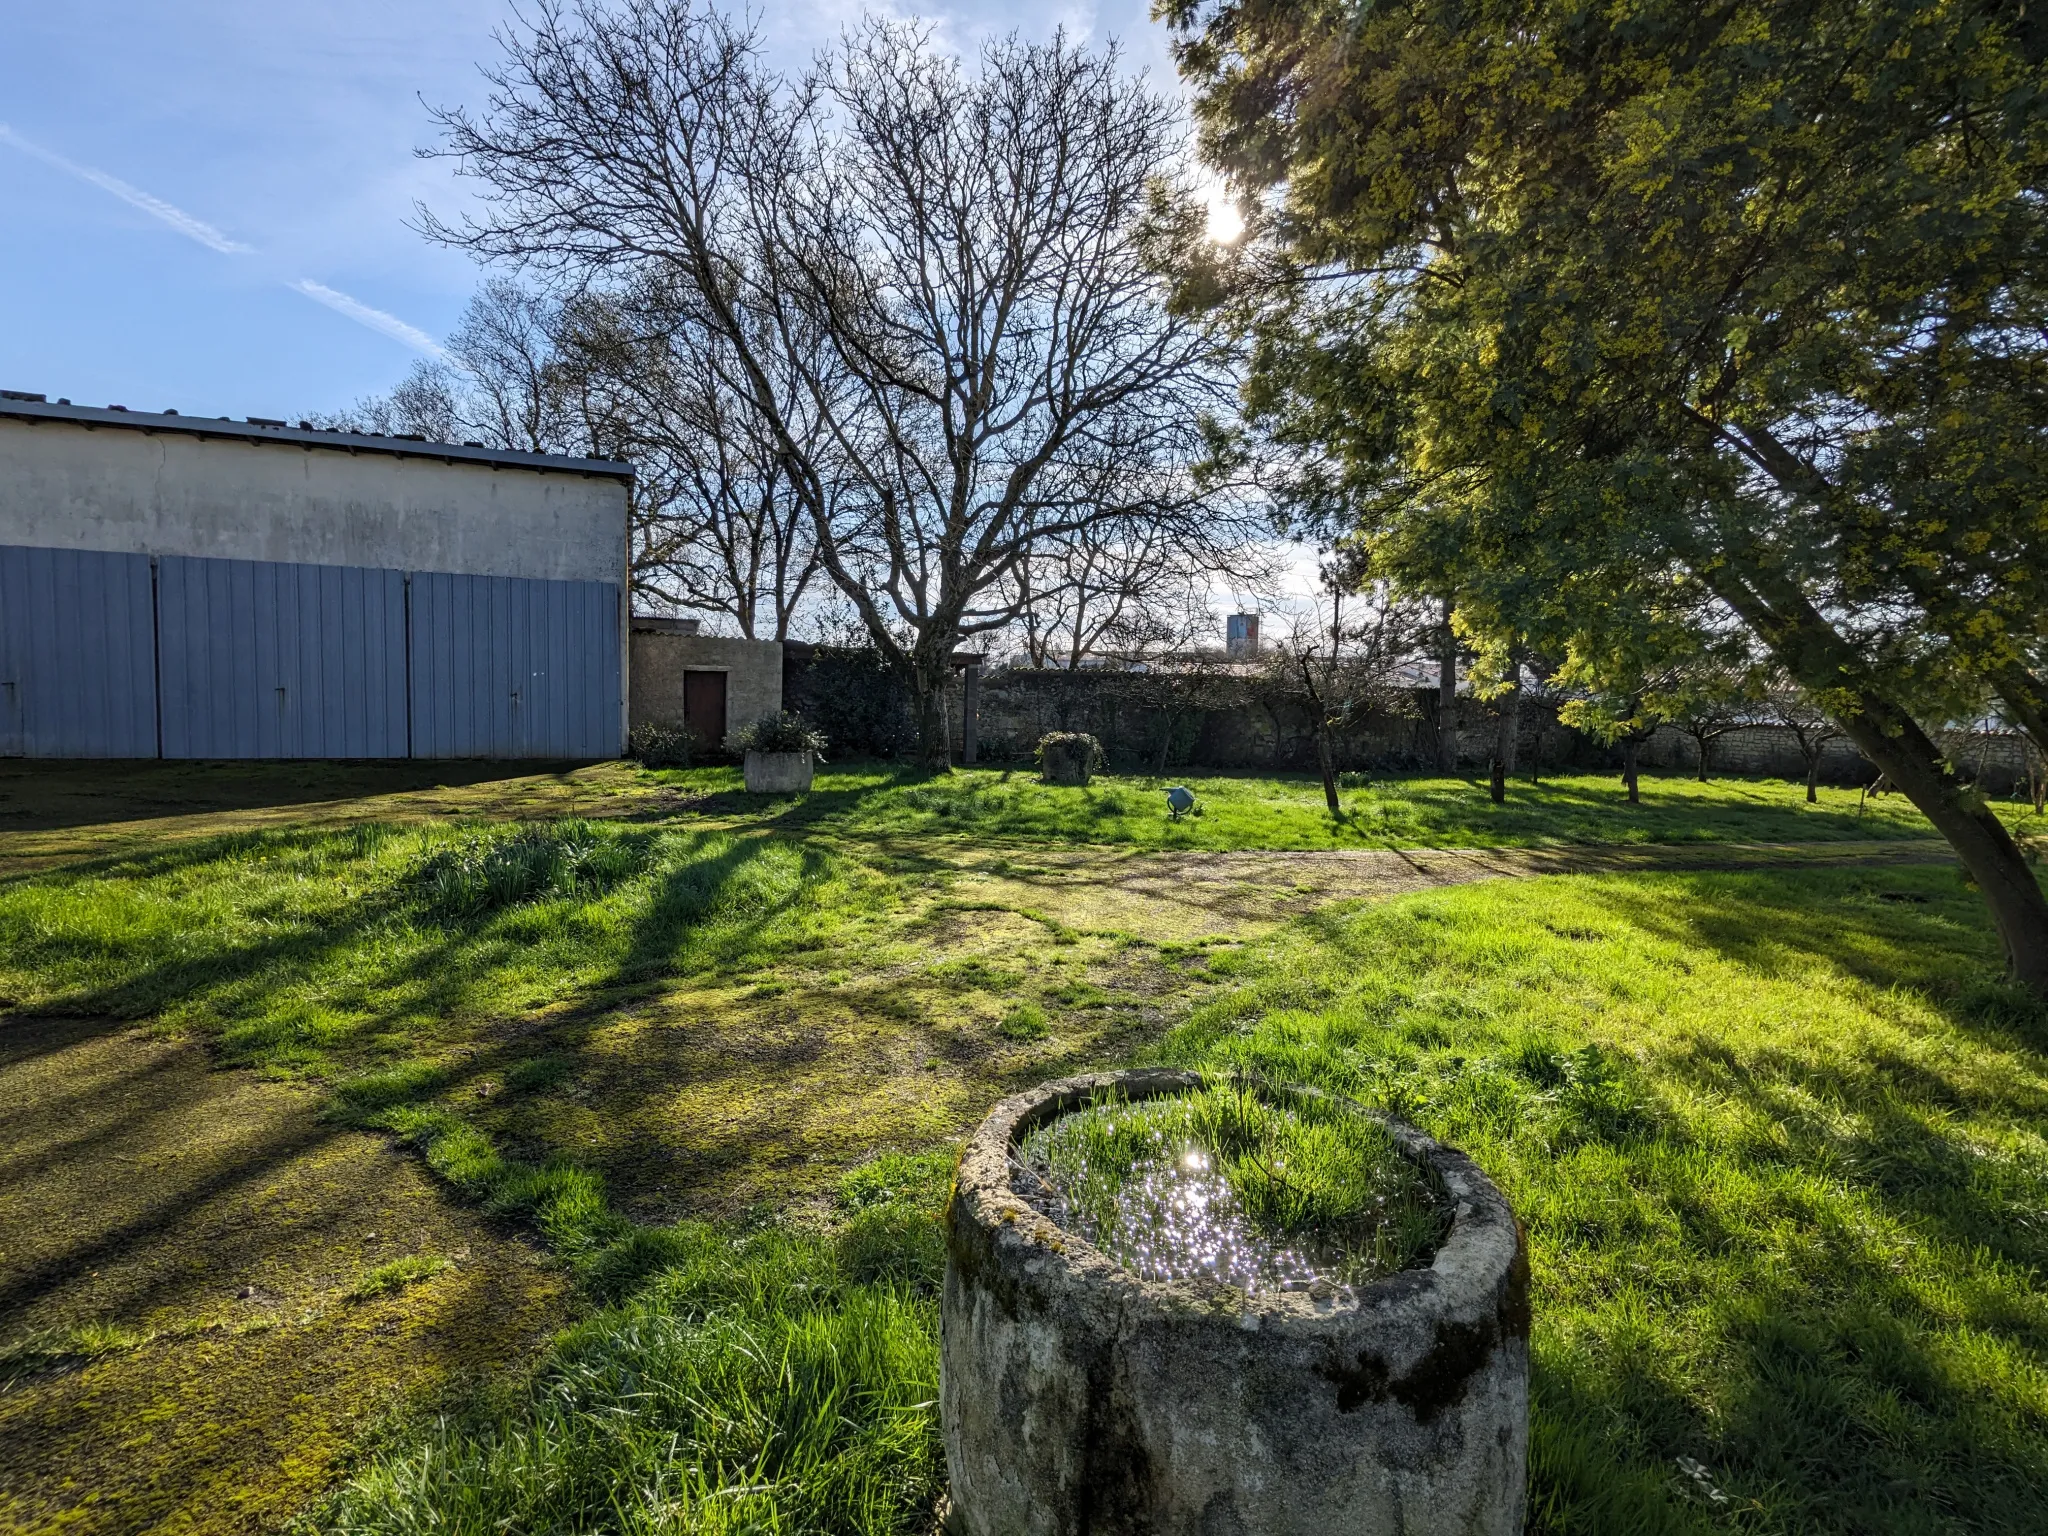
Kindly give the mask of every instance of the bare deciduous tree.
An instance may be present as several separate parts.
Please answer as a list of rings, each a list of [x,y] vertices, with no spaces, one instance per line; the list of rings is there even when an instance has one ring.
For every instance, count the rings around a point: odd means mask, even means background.
[[[1811,702],[1795,688],[1782,682],[1769,696],[1768,705],[1772,717],[1792,734],[1806,768],[1806,801],[1816,804],[1818,777],[1826,746],[1830,742],[1845,737],[1845,732],[1830,714]]]
[[[723,615],[747,638],[787,639],[819,569],[808,512],[794,492],[779,443],[749,396],[731,388],[732,366],[719,345],[664,288],[644,287],[627,295],[587,295],[570,307],[564,345],[589,375],[605,380],[618,395],[641,448],[638,462],[657,471],[666,489],[659,543],[644,550],[641,580],[675,607]],[[805,410],[799,380],[781,379],[786,421],[806,427],[814,447],[819,425]]]
[[[946,762],[940,703],[953,647],[1017,619],[1020,565],[1047,544],[1095,528],[1166,529],[1192,546],[1214,545],[1228,530],[1185,467],[1201,457],[1204,412],[1228,407],[1231,381],[1216,340],[1169,306],[1155,258],[1164,243],[1190,238],[1205,216],[1182,180],[1178,109],[1120,71],[1115,54],[1093,55],[1067,42],[991,44],[971,73],[901,23],[865,21],[803,81],[771,75],[749,30],[682,0],[543,5],[510,34],[484,110],[440,113],[446,152],[483,187],[478,217],[453,226],[428,218],[429,233],[471,251],[619,286],[658,281],[688,303],[712,376],[750,401],[810,522],[819,563],[917,697],[922,760]]]
[[[1348,617],[1345,588],[1357,579],[1344,571],[1342,560],[1324,565],[1325,597],[1282,632],[1268,665],[1269,686],[1283,697],[1293,697],[1306,711],[1329,814],[1341,816],[1334,748],[1337,737],[1369,713],[1404,714],[1413,707],[1397,683],[1398,668],[1413,651],[1417,632],[1413,605],[1395,600],[1379,582],[1351,598]]]

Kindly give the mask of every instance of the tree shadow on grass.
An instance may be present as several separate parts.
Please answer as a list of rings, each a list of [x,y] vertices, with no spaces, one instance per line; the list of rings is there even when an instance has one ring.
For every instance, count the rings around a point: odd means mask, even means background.
[[[1694,881],[1698,897],[1680,913],[1669,904],[1638,902],[1622,886],[1590,887],[1588,893],[1628,927],[1673,944],[1710,950],[1764,976],[1786,976],[1819,960],[1875,992],[1910,987],[1959,1027],[1976,1034],[1993,1029],[2035,1054],[2048,1051],[2048,1012],[1998,982],[2003,966],[1982,902],[1952,867],[1897,866],[1883,869],[1815,868],[1793,872],[1762,870],[1659,877]]]
[[[2039,1034],[1981,1006],[1983,970],[1996,959],[1981,915],[1947,872],[1713,876],[1686,906],[1634,900],[1620,886],[1589,886],[1622,928],[1721,955],[1768,976],[1820,979],[1831,968],[1884,1019],[1895,987],[1907,991],[1902,1040],[1929,1039],[1923,1005],[1981,1051],[1911,1055],[1876,1036],[1802,1039],[1795,1015],[1782,1042],[1735,1018],[1726,1038],[1704,1029],[1649,1053],[1647,1074],[1685,1089],[1674,1103],[1741,1111],[1710,1137],[1670,1116],[1668,1153],[1631,1157],[1631,1196],[1675,1214],[1696,1274],[1674,1285],[1671,1316],[1703,1376],[1689,1434],[1639,1434],[1645,1457],[1695,1457],[1730,1498],[1717,1512],[1736,1519],[1747,1506],[1765,1526],[1846,1532],[2015,1531],[2038,1526],[2048,1474],[2048,1416],[2038,1404],[2048,1325],[2035,1278],[2048,1266],[2048,1168],[2013,1147],[2048,1115]],[[1610,1373],[1624,1313],[1591,1303],[1547,1348],[1550,1375],[1572,1374],[1584,1390],[1567,1419],[1594,1423],[1603,1410],[1638,1434],[1644,1423]],[[1632,1264],[1624,1246],[1600,1257],[1622,1273],[1657,1274],[1652,1255]],[[1695,1505],[1700,1485],[1681,1469],[1673,1484]],[[1581,1510],[1599,1499],[1581,1489],[1563,1502]],[[1926,902],[1884,903],[1886,891],[1926,896]],[[1538,1244],[1561,1241],[1537,1222]],[[1731,1199],[1722,1178],[1747,1192]]]
[[[246,1073],[211,1071],[202,1053],[100,1021],[12,1019],[9,1037],[52,1036],[0,1058],[0,1335],[0,1374],[14,1379],[0,1394],[0,1504],[14,1520],[116,1533],[177,1526],[222,1534],[280,1520],[331,1475],[365,1418],[405,1392],[442,1389],[453,1377],[500,1367],[561,1321],[561,1281],[481,1215],[459,1210],[419,1171],[399,1162],[379,1140],[322,1123],[305,1093]],[[454,1266],[399,1294],[360,1298],[350,1287],[371,1266],[411,1255],[433,1255]],[[109,1354],[71,1352],[64,1330],[78,1324],[120,1324],[126,1335]]]
[[[0,760],[0,799],[10,808],[5,830],[46,831],[173,815],[273,808],[439,788],[462,787],[571,769],[583,763],[459,761],[327,762],[100,762]]]

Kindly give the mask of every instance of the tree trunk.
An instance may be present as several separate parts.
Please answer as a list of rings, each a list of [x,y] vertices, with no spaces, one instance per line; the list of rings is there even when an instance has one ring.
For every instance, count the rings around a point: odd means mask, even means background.
[[[1459,743],[1456,719],[1457,644],[1451,621],[1453,601],[1446,597],[1439,652],[1440,674],[1438,701],[1438,767],[1447,775],[1455,774],[1458,767]]]
[[[1865,698],[1861,712],[1839,722],[1850,739],[1895,787],[1903,791],[1950,843],[1984,895],[2005,949],[2010,974],[2038,993],[2048,993],[2048,898],[2005,827],[1976,795],[1962,788],[1934,743],[1911,718],[1879,698]]]
[[[1315,739],[1320,773],[1328,810],[1332,817],[1338,817],[1341,812],[1336,775],[1333,767],[1327,727],[1317,728]]]
[[[1639,741],[1632,736],[1623,742],[1624,762],[1623,778],[1626,789],[1626,801],[1631,805],[1640,803],[1638,773],[1638,763]]]
[[[1498,698],[1490,784],[1490,796],[1494,804],[1504,804],[1506,784],[1514,772],[1519,744],[1521,690],[1520,679],[1520,658],[1518,654],[1510,656],[1515,675],[1507,692]]]
[[[1817,782],[1821,759],[1821,752],[1817,750],[1808,758],[1808,769],[1806,781],[1806,803],[1816,804],[1818,800],[1817,791]]]
[[[1733,606],[1804,689],[1815,695],[1843,692],[1844,681],[1852,681],[1855,707],[1836,718],[1843,732],[1888,783],[1903,792],[1949,842],[1986,901],[2004,949],[2009,975],[2037,994],[2048,996],[2048,898],[2015,842],[1997,817],[1955,780],[1940,752],[1912,715],[1863,682],[1867,675],[1855,651],[1797,588],[1761,568],[1739,572],[1728,561],[1703,573],[1715,591]]]
[[[1708,782],[1709,753],[1711,738],[1703,735],[1695,735],[1698,758],[1697,769],[1697,781],[1703,784]]]
[[[950,771],[950,748],[943,704],[944,672],[933,678],[921,667],[914,681],[917,722],[917,759],[919,766],[928,772],[938,773]]]
[[[1164,724],[1155,777],[1165,777],[1169,753],[1173,735],[1177,722],[1177,714],[1170,710],[1164,712]]]
[[[2028,668],[2017,662],[2010,662],[1992,672],[1990,679],[1995,691],[2011,712],[2014,721],[2041,752],[2048,753],[2048,691]]]

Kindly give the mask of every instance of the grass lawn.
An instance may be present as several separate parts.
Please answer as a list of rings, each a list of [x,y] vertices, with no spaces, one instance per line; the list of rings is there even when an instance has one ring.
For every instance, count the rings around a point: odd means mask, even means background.
[[[1651,780],[1633,809],[1607,779],[1516,789],[1503,812],[1476,785],[1424,780],[1346,791],[1348,821],[1331,824],[1314,780],[1197,779],[1208,814],[1176,827],[1144,780],[1055,792],[993,769],[924,783],[879,770],[833,770],[805,801],[755,801],[722,769],[655,774],[608,765],[510,780],[333,768],[178,787],[137,775],[104,786],[120,818],[94,823],[91,796],[17,773],[1,790],[0,1010],[135,1019],[324,1092],[331,1117],[400,1136],[451,1189],[542,1236],[590,1310],[530,1377],[504,1377],[388,1427],[313,1521],[343,1531],[555,1529],[908,1531],[922,1528],[941,1476],[933,1414],[935,1209],[955,1138],[1001,1092],[1065,1071],[1137,1060],[1244,1061],[1389,1105],[1476,1155],[1528,1222],[1537,1288],[1534,1528],[1540,1531],[2035,1529],[2048,1476],[2048,1319],[2038,1275],[2048,1255],[2048,1020],[2002,987],[1980,903],[1949,867],[1676,870],[1558,876],[1416,891],[1417,885],[1571,865],[1379,850],[1638,843],[1667,863],[1714,851],[1668,844],[1885,843],[1927,836],[1909,809],[1767,782]]]
[[[1823,786],[1818,804],[1805,804],[1803,783],[1645,775],[1640,805],[1629,806],[1615,775],[1577,775],[1512,786],[1506,805],[1491,804],[1482,778],[1344,775],[1340,818],[1329,816],[1319,780],[1311,775],[1208,774],[1190,777],[1100,776],[1085,790],[1046,786],[1028,769],[962,769],[935,780],[857,766],[823,770],[811,795],[768,804],[741,791],[736,769],[667,770],[657,777],[693,800],[699,815],[764,814],[778,828],[863,838],[940,837],[1027,844],[1100,844],[1152,849],[1522,848],[1598,844],[1766,843],[1929,837],[1933,830],[1901,795],[1864,798],[1855,790]],[[1166,815],[1164,788],[1183,783],[1198,796],[1199,813],[1174,822]],[[2002,809],[2015,820],[2031,810],[2015,801]]]

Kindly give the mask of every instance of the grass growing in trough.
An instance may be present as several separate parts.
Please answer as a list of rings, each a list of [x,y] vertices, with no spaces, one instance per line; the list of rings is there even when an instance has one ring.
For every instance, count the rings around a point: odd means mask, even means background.
[[[1422,1171],[1404,1157],[1380,1121],[1316,1096],[1265,1092],[1242,1079],[1195,1093],[1131,1101],[1114,1094],[1055,1118],[1027,1135],[1016,1151],[1022,1180],[1049,1188],[1061,1221],[1074,1226],[1111,1256],[1149,1279],[1226,1279],[1258,1289],[1309,1289],[1313,1283],[1357,1285],[1425,1261],[1441,1238],[1447,1214]]]

